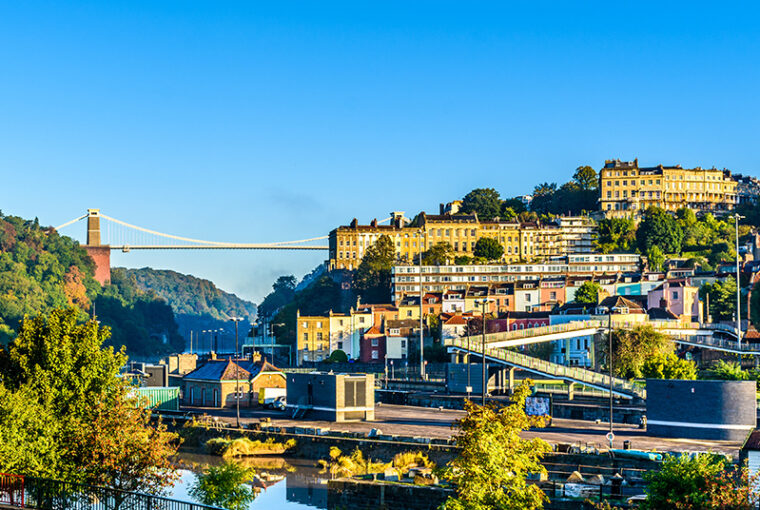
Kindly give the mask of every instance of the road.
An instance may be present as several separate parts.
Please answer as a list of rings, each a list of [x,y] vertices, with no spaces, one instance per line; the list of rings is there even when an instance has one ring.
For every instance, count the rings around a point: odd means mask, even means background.
[[[241,410],[241,424],[257,423],[263,418],[270,418],[272,425],[282,427],[319,427],[342,431],[366,433],[373,429],[378,429],[384,434],[438,438],[452,437],[457,432],[452,426],[455,421],[465,415],[464,411],[419,407],[382,404],[376,406],[375,422],[351,422],[337,423],[304,419],[291,420],[286,413],[262,410]],[[736,456],[741,446],[741,442],[679,439],[651,437],[634,425],[621,424],[614,426],[615,439],[613,447],[622,448],[623,440],[630,440],[633,448],[640,449],[655,449],[661,451],[704,451],[709,450]],[[577,420],[555,419],[550,427],[525,431],[521,435],[526,438],[539,437],[552,444],[561,443],[595,446],[601,449],[608,446],[606,435],[609,429],[608,424]],[[235,423],[234,410],[204,409],[208,414],[212,414],[229,423]]]

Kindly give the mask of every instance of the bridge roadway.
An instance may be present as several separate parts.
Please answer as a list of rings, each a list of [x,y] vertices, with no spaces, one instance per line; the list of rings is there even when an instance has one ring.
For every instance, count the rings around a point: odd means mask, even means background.
[[[638,325],[651,325],[657,330],[670,337],[676,343],[737,354],[760,355],[760,351],[757,346],[744,343],[740,344],[735,340],[716,338],[716,333],[736,338],[736,331],[733,327],[720,324],[709,324],[690,322],[660,321],[635,322],[625,321],[612,321],[612,329],[630,329]],[[505,348],[557,340],[574,338],[606,333],[608,326],[607,321],[599,320],[584,320],[561,324],[486,334],[486,344],[492,348]]]
[[[563,380],[572,383],[576,383],[605,392],[609,392],[610,386],[610,379],[608,375],[577,367],[571,367],[550,362],[505,349],[487,346],[485,350],[485,361],[520,369],[544,377]],[[483,358],[483,350],[482,343],[475,341],[471,338],[469,342],[459,339],[444,339],[444,344],[451,353],[464,353]],[[645,389],[637,386],[623,379],[612,377],[612,393],[616,396],[629,399],[636,398],[645,398]]]

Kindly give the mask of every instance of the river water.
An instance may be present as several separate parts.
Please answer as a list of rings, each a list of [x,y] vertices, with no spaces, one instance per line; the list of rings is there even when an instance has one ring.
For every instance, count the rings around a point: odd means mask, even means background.
[[[293,459],[278,457],[257,457],[238,460],[242,465],[254,468],[258,474],[263,471],[274,474],[285,475],[284,479],[262,490],[248,508],[255,510],[282,510],[327,509],[327,475],[320,473],[313,460]],[[181,477],[169,491],[167,497],[181,501],[196,502],[188,492],[191,485],[195,479],[195,473],[207,466],[219,464],[223,461],[217,456],[182,453],[179,457],[179,472]]]

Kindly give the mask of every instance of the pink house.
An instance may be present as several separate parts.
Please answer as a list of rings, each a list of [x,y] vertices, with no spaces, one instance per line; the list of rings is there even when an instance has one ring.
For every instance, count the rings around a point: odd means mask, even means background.
[[[662,308],[670,311],[681,319],[690,321],[701,322],[702,318],[698,287],[693,286],[686,280],[667,280],[648,292],[647,299],[647,305],[649,309],[656,308]]]

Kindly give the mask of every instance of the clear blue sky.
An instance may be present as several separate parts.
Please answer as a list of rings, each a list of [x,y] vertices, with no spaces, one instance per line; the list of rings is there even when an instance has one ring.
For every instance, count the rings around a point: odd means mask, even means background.
[[[439,202],[457,199],[474,187],[496,187],[505,197],[530,192],[537,182],[568,180],[574,168],[585,163],[599,168],[605,158],[638,159],[644,164],[671,163],[721,167],[760,175],[760,64],[759,9],[730,3],[552,2],[275,2],[185,1],[3,2],[0,6],[0,208],[4,213],[39,218],[43,224],[59,225],[93,207],[125,221],[166,232],[210,240],[263,242],[319,236],[357,216],[363,223],[393,210],[436,211]],[[168,268],[212,279],[222,288],[259,301],[279,273],[305,274],[325,257],[315,253],[219,252],[116,254],[114,264]],[[82,239],[82,224],[64,231]]]

